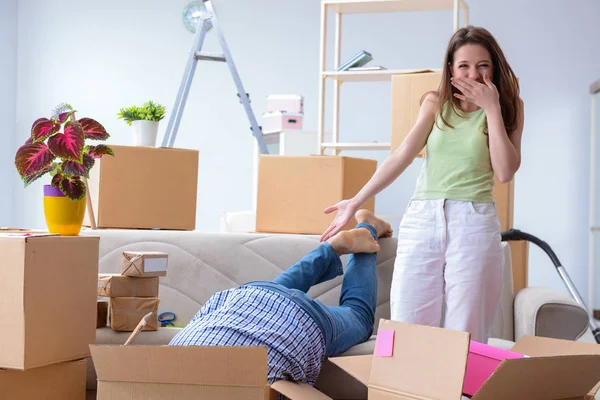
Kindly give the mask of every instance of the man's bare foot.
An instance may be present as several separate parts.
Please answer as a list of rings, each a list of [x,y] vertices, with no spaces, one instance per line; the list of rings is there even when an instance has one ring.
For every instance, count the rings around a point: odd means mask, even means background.
[[[339,255],[355,253],[374,253],[379,251],[380,247],[367,228],[359,228],[338,233],[327,241],[338,254]]]
[[[363,222],[373,226],[377,232],[378,238],[383,238],[392,237],[393,231],[390,224],[381,219],[376,217],[371,211],[364,209],[360,209],[355,214],[355,218],[358,223]]]

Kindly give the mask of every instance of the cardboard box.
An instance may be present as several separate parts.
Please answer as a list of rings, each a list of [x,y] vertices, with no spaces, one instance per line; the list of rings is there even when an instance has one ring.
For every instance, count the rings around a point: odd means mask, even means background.
[[[259,164],[256,227],[257,232],[311,234],[322,234],[334,219],[336,213],[324,214],[324,209],[342,200],[352,198],[369,181],[377,167],[377,161],[373,160],[340,156],[289,156],[261,155]],[[371,199],[361,207],[373,211],[375,200]],[[357,222],[353,219],[344,229],[353,228]]]
[[[98,301],[97,304],[97,319],[96,328],[106,327],[107,326],[108,316],[108,301]]]
[[[168,398],[225,400],[234,399],[257,400],[276,400],[278,392],[293,400],[322,400],[330,398],[308,385],[285,381],[276,382],[270,387],[267,380],[268,366],[267,347],[234,346],[137,346],[91,345],[92,357],[98,380],[97,400],[163,400],[168,393]]]
[[[195,230],[198,178],[198,151],[182,149],[122,146],[111,145],[116,157],[104,157],[98,160],[90,172],[89,191],[97,227],[102,228]],[[90,221],[86,212],[84,224],[90,227]]]
[[[528,241],[509,241],[509,245],[511,249],[512,268],[513,278],[513,290],[515,294],[522,289],[528,287],[528,265],[529,247],[530,245]]]
[[[169,398],[202,399],[233,399],[264,400],[268,392],[267,375],[267,347],[224,347],[176,346],[135,346],[91,345],[91,352],[98,380],[97,400],[163,400],[167,393]]]
[[[98,279],[98,296],[111,297],[158,297],[159,287],[159,277],[133,277],[116,274],[99,274]]]
[[[495,182],[493,189],[493,194],[496,205],[497,214],[501,227],[501,231],[505,231],[514,228],[514,179],[506,183]]]
[[[437,90],[441,82],[442,72],[426,72],[424,73],[402,74],[392,76],[392,84],[391,107],[392,111],[391,122],[391,152],[397,150],[415,124],[421,104],[420,103],[423,96],[428,92]],[[419,157],[423,157],[425,153],[425,148],[419,153]]]
[[[86,360],[79,360],[77,361],[65,362],[23,371],[7,370],[0,370],[0,399],[7,400],[80,400],[85,399],[86,393]]]
[[[89,344],[95,342],[97,313],[97,284],[99,253],[99,238],[91,236],[63,236],[22,233],[15,234],[8,233],[0,235],[0,317],[0,368],[23,370],[83,358],[89,356]]]
[[[160,302],[158,298],[124,297],[111,297],[109,300],[109,321],[112,329],[118,331],[127,331],[132,332],[145,315],[152,312],[153,314],[146,325],[143,329],[145,331],[154,331],[158,330],[158,307]]]
[[[463,388],[463,393],[470,396],[474,395],[494,372],[504,359],[524,358],[525,355],[474,341],[471,341],[470,344],[466,370]]]
[[[122,275],[133,277],[155,277],[166,276],[167,272],[168,254],[160,252],[147,252],[125,251],[122,253],[121,272]]]
[[[381,356],[367,355],[330,358],[330,361],[367,386],[369,400],[390,399],[461,399],[470,339],[470,335],[466,332],[381,320],[378,332],[393,330],[397,339],[393,343],[391,356]],[[503,360],[493,374],[473,396],[472,400],[519,399],[586,399],[587,395],[595,391],[595,386],[600,380],[600,345],[537,337],[522,337],[511,350],[531,357]]]

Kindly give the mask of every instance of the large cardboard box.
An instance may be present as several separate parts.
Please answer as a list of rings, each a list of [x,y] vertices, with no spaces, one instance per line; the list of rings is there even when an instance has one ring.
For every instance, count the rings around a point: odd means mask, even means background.
[[[501,231],[505,231],[514,227],[514,179],[506,183],[495,182],[493,189],[493,194],[496,205],[497,214],[501,225]]]
[[[442,72],[426,72],[424,73],[402,74],[392,76],[392,84],[391,107],[392,112],[391,121],[391,151],[394,152],[400,145],[415,125],[421,104],[422,97],[428,92],[437,90],[441,82]],[[425,148],[419,153],[419,157],[423,157],[425,153]]]
[[[218,347],[182,346],[127,346],[91,345],[91,351],[98,381],[97,400],[162,400],[166,398],[176,399],[233,399],[264,400],[269,391],[267,380],[267,354],[266,347]]]
[[[99,250],[99,237],[89,236],[66,237],[49,235],[20,233],[14,234],[7,233],[0,235],[0,326],[0,368],[17,369],[23,370],[82,358],[89,356],[89,344],[95,342],[97,314],[97,289]]]
[[[311,234],[322,234],[334,219],[336,213],[324,214],[324,209],[337,203],[342,200],[352,198],[366,184],[375,172],[377,165],[376,160],[337,156],[289,156],[261,155],[259,164],[257,209],[256,214],[256,232]],[[362,208],[374,211],[375,200],[371,199],[362,206]],[[351,229],[356,223],[353,219],[344,229]]]
[[[86,360],[76,360],[78,361],[65,362],[23,371],[7,370],[0,370],[0,399],[5,400],[81,400],[85,399],[86,393]]]
[[[98,160],[90,172],[89,187],[90,195],[97,227],[104,228],[195,230],[196,206],[198,182],[198,164],[199,154],[197,150],[110,145],[115,152],[115,157],[108,156]],[[91,226],[87,213],[84,222],[86,226]]]
[[[521,289],[528,287],[528,269],[529,247],[530,245],[528,241],[510,241],[509,245],[511,249],[512,269],[513,277],[513,290],[516,295]]]
[[[469,348],[470,335],[466,332],[381,320],[378,332],[393,330],[395,334],[391,356],[383,357],[372,355],[330,358],[330,361],[368,387],[368,400],[415,399],[460,399],[463,391],[463,385]],[[531,399],[553,399],[585,400],[587,395],[596,391],[595,386],[600,380],[600,349],[598,345],[538,337],[523,337],[512,347],[513,352],[524,354],[529,357],[503,360],[495,371],[475,394],[472,400]]]
[[[283,380],[268,386],[268,360],[266,347],[251,346],[140,346],[90,345],[92,357],[98,380],[97,391],[97,400],[141,400],[192,399],[228,400],[233,399],[256,400],[277,400],[280,393],[292,400],[325,400],[330,398],[308,385]]]

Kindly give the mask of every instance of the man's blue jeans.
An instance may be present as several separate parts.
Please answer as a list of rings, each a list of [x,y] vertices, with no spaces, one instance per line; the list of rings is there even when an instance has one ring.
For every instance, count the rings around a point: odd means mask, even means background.
[[[377,292],[376,261],[376,253],[349,254],[345,274],[340,258],[329,243],[325,242],[270,282],[252,282],[247,285],[264,287],[278,292],[289,298],[309,313],[322,330],[326,345],[325,357],[331,357],[341,354],[353,346],[369,339],[373,331]],[[332,279],[344,274],[339,306],[327,306],[317,300],[311,299],[306,293],[312,286]],[[365,223],[359,223],[355,228],[367,228],[377,241],[377,233],[374,227]]]

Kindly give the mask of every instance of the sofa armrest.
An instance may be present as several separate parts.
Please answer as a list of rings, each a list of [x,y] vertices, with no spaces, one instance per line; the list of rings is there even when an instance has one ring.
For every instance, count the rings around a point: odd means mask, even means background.
[[[584,334],[588,328],[588,317],[587,312],[572,299],[565,294],[553,289],[542,287],[529,287],[519,291],[515,297],[514,306],[514,317],[515,341],[525,335],[546,337],[570,340],[576,340]]]

